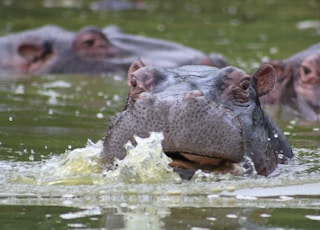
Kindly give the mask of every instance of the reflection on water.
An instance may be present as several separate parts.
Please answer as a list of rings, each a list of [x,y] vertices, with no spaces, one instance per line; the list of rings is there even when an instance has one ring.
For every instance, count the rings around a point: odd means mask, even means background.
[[[145,206],[143,207],[128,207],[124,205],[122,207],[106,208],[101,208],[97,207],[85,209],[60,207],[54,206],[11,206],[3,205],[0,212],[0,217],[6,217],[6,223],[1,227],[8,229],[14,227],[17,219],[25,219],[24,229],[38,228],[36,229],[59,229],[63,228],[74,229],[88,228],[93,229],[188,229],[223,229],[228,228],[233,229],[237,228],[258,229],[262,226],[266,228],[276,226],[282,228],[290,228],[295,227],[301,229],[317,229],[319,223],[311,220],[314,217],[319,217],[319,213],[304,209],[297,209],[277,208],[271,209],[260,207],[233,208],[233,209],[220,207],[216,208],[200,208],[196,207],[190,208],[186,207],[176,208],[171,208],[157,207],[157,209]],[[19,213],[13,218],[9,215],[5,215],[11,212]]]

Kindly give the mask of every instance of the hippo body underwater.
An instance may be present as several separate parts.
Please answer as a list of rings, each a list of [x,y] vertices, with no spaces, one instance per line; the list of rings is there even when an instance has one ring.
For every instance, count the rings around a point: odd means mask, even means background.
[[[55,74],[64,73],[75,74],[126,73],[132,62],[140,58],[148,64],[152,64],[167,67],[176,67],[181,65],[194,64],[206,64],[219,67],[227,65],[224,57],[215,53],[207,55],[202,52],[173,42],[157,39],[125,34],[117,26],[111,26],[107,27],[102,30],[94,27],[87,27],[77,32],[68,31],[56,26],[46,26],[41,28],[27,31],[11,35],[4,36],[0,38],[0,73],[23,74],[40,74],[55,73]]]
[[[320,121],[320,47],[320,43],[318,43],[284,60],[280,60],[269,62],[276,69],[277,75],[277,81],[275,89],[268,95],[264,96],[261,100],[263,104],[272,104],[285,105],[297,114],[304,119],[312,121]]]
[[[286,138],[280,129],[270,117],[262,110],[258,97],[266,94],[273,88],[275,79],[275,72],[271,65],[263,65],[251,78],[242,70],[230,66],[220,69],[212,67],[198,65],[167,69],[155,66],[146,66],[138,60],[129,68],[128,81],[130,91],[125,109],[116,115],[109,127],[105,136],[102,157],[108,168],[112,168],[115,159],[123,159],[126,155],[124,144],[129,140],[134,143],[133,136],[148,137],[150,132],[163,132],[164,138],[162,144],[164,152],[173,160],[170,165],[184,176],[184,171],[202,169],[206,171],[217,171],[230,165],[241,163],[247,158],[251,159],[258,174],[263,175],[268,175],[273,172],[279,163],[284,163],[293,156],[291,148]]]

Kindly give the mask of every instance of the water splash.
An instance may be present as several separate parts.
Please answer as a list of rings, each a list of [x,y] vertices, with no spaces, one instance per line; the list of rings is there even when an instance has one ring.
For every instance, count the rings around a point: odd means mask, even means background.
[[[36,162],[31,166],[24,168],[20,166],[15,167],[16,169],[10,179],[11,182],[16,183],[24,183],[42,185],[52,185],[63,184],[67,185],[84,184],[96,184],[101,183],[103,166],[99,156],[102,148],[102,140],[95,143],[89,140],[85,148],[78,148],[71,151],[69,150],[63,154],[58,156],[54,156],[51,158],[42,162]]]
[[[43,162],[38,162],[24,169],[15,170],[11,178],[11,182],[16,183],[22,183],[42,185],[77,185],[123,183],[159,183],[172,182],[177,183],[181,182],[179,175],[168,165],[172,160],[163,153],[161,142],[163,139],[163,133],[151,133],[149,138],[141,138],[134,136],[138,146],[133,146],[130,142],[126,144],[127,156],[122,160],[115,161],[115,169],[108,171],[104,170],[104,165],[100,157],[103,147],[102,140],[95,143],[89,140],[85,148],[78,148],[67,152],[59,156],[55,156]]]
[[[116,161],[116,169],[112,171],[105,172],[106,180],[110,182],[140,183],[153,183],[176,182],[181,182],[179,175],[174,172],[172,168],[168,165],[171,161],[171,159],[165,155],[162,149],[161,141],[163,140],[163,133],[157,133],[151,132],[149,138],[141,138],[137,136],[134,136],[137,146],[134,147],[130,141],[125,146],[127,153],[126,157],[122,160]]]
[[[310,150],[294,149],[295,158],[286,165],[279,165],[276,171],[267,177],[260,176],[253,172],[248,175],[239,177],[228,174],[220,175],[204,173],[200,171],[196,172],[195,176],[189,181],[182,181],[178,175],[168,164],[172,161],[163,152],[161,144],[164,136],[160,133],[151,133],[149,138],[144,138],[134,137],[138,145],[134,146],[130,143],[126,144],[127,156],[122,160],[115,161],[115,166],[113,170],[106,170],[100,156],[103,148],[102,140],[95,143],[88,141],[87,147],[70,150],[61,155],[54,155],[50,159],[39,162],[15,162],[14,165],[5,168],[5,174],[10,171],[11,176],[7,184],[12,185],[21,184],[43,186],[50,190],[54,189],[60,191],[59,187],[64,187],[60,190],[65,194],[70,185],[97,185],[90,188],[98,191],[103,185],[103,191],[107,190],[113,194],[115,186],[118,193],[122,188],[125,192],[137,193],[141,192],[142,187],[148,193],[162,193],[164,189],[173,189],[173,194],[180,194],[186,191],[191,194],[205,194],[218,193],[226,191],[225,195],[241,194],[242,190],[246,192],[251,191],[255,194],[258,189],[261,196],[268,196],[270,189],[279,188],[276,192],[286,191],[306,183],[313,184],[318,184],[320,180],[318,162],[319,151],[310,152]],[[72,189],[74,194],[77,190],[80,194],[81,186],[76,186],[76,190]],[[311,189],[304,191],[308,195],[315,185],[311,185]],[[56,186],[52,187],[52,185],[63,185],[65,186]],[[319,190],[315,190],[317,195]],[[299,189],[298,194],[302,193]],[[151,183],[155,185],[150,187]]]

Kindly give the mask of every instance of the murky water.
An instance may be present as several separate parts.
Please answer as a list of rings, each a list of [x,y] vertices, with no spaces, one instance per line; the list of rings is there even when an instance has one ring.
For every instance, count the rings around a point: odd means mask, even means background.
[[[210,175],[199,172],[191,181],[182,181],[167,165],[168,159],[162,154],[156,138],[145,144],[124,161],[117,170],[106,172],[100,162],[101,140],[112,116],[123,108],[127,92],[125,76],[66,76],[49,75],[18,78],[11,76],[0,76],[0,221],[2,229],[187,229],[275,229],[319,229],[320,222],[320,123],[302,121],[289,111],[273,107],[266,108],[284,131],[293,147],[295,158],[287,165],[280,166],[270,177],[251,175],[245,177],[236,177],[229,175]],[[119,24],[127,32],[175,40],[208,52],[218,51],[226,55],[232,64],[250,71],[263,60],[287,57],[302,49],[319,41],[320,1],[260,1],[256,3],[249,1],[213,1],[181,1],[148,1],[152,10],[139,12],[134,11],[110,13],[102,12],[90,12],[83,1],[68,1],[69,6],[61,4],[66,1],[55,1],[56,5],[52,8],[53,1],[34,1],[21,4],[16,1],[2,1],[0,12],[5,21],[1,34],[43,25],[43,21],[55,23],[70,29],[77,29],[91,23],[103,27],[111,23]],[[137,152],[144,155],[138,159],[134,156]]]

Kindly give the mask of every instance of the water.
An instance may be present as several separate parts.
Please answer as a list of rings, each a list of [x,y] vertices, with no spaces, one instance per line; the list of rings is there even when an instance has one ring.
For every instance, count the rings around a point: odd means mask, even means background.
[[[273,107],[266,108],[284,131],[293,147],[295,158],[287,165],[281,165],[269,178],[253,175],[245,177],[235,177],[231,175],[211,175],[199,173],[190,181],[182,181],[166,165],[168,159],[163,156],[156,142],[150,141],[157,147],[151,147],[157,154],[148,154],[151,150],[144,151],[138,150],[139,154],[146,152],[143,164],[135,162],[135,153],[120,165],[119,169],[109,172],[105,171],[99,159],[101,140],[112,116],[123,108],[127,93],[125,76],[67,76],[47,75],[22,78],[2,76],[0,83],[0,219],[1,229],[179,229],[288,229],[318,229],[320,225],[320,169],[319,165],[320,145],[320,124],[301,120],[289,111]],[[53,8],[52,1],[31,1],[33,2],[2,1],[0,11],[4,27],[0,29],[0,34],[27,29],[50,23],[61,25],[66,28],[76,30],[86,25],[92,24],[103,27],[113,23],[119,25],[127,32],[169,39],[200,49],[206,52],[217,51],[226,55],[232,64],[251,72],[263,60],[285,58],[319,41],[320,1],[231,1],[227,3],[222,1],[149,1],[150,11],[107,12],[91,12],[84,1],[68,1],[68,8],[58,0]],[[154,162],[159,163],[157,169]]]

